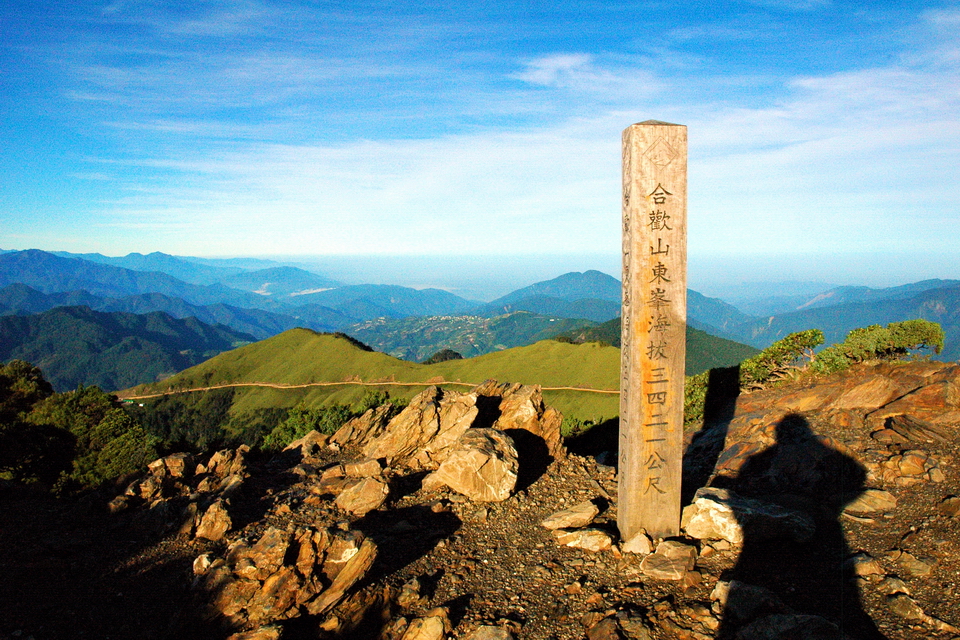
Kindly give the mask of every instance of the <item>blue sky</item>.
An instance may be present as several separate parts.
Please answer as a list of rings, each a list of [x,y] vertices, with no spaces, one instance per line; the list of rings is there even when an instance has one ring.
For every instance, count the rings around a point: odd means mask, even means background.
[[[0,11],[0,246],[122,255],[132,251],[207,256],[417,255],[468,256],[533,254],[599,256],[594,266],[618,275],[620,131],[633,122],[656,118],[689,126],[689,243],[691,267],[699,278],[813,278],[838,283],[894,284],[929,277],[960,277],[960,3],[761,0],[734,2],[479,2],[140,2],[134,1],[49,3],[6,0]]]

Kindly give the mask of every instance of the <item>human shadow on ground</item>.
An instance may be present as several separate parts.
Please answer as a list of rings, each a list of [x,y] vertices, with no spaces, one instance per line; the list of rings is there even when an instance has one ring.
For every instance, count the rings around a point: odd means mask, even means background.
[[[852,564],[847,561],[850,553],[839,519],[844,507],[862,492],[866,475],[864,468],[853,458],[829,446],[812,431],[806,419],[799,414],[789,414],[776,424],[776,443],[747,459],[735,477],[717,477],[713,484],[745,497],[804,512],[813,518],[817,528],[812,536],[795,536],[803,541],[781,537],[771,539],[746,512],[736,514],[744,533],[742,550],[735,566],[721,578],[732,581],[717,638],[721,640],[755,637],[802,637],[847,637],[862,640],[879,640],[884,638],[862,606]],[[769,590],[773,597],[758,596],[757,586]],[[776,625],[794,625],[791,630],[777,629]]]

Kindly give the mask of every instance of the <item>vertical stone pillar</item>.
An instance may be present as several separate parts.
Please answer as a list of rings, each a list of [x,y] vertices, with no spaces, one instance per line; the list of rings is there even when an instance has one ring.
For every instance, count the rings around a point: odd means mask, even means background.
[[[630,126],[623,133],[623,276],[619,454],[618,526],[622,540],[629,541],[643,529],[654,538],[679,535],[680,515],[686,324],[686,263],[687,127],[656,121],[647,121]]]

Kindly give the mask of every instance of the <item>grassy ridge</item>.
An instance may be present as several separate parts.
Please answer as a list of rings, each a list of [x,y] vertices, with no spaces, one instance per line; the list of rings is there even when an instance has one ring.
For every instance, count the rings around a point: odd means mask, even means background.
[[[542,385],[547,402],[569,417],[590,420],[615,417],[619,411],[619,399],[616,393],[596,393],[571,389],[548,389],[552,387],[575,387],[616,392],[619,387],[620,350],[616,347],[593,342],[578,344],[548,340],[467,359],[453,360],[427,365],[401,360],[382,353],[366,351],[335,335],[318,333],[305,329],[294,329],[265,340],[221,354],[162,382],[138,387],[123,394],[127,396],[241,383],[265,383],[287,385],[362,382],[368,386],[353,384],[291,388],[240,387],[235,389],[231,414],[238,415],[272,407],[292,407],[300,403],[314,407],[334,402],[355,403],[377,382],[394,397],[410,399],[430,383],[465,391],[467,387],[450,383],[478,384],[487,379]],[[688,370],[691,360],[701,362],[717,346],[706,333],[696,332],[688,346]],[[734,364],[730,354],[724,354],[721,364]],[[388,383],[417,383],[413,387]]]

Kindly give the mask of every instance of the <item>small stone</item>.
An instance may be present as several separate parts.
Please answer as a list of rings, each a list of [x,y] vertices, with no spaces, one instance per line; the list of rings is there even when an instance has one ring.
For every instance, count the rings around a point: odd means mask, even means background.
[[[934,569],[935,561],[928,559],[920,559],[907,552],[903,552],[897,560],[899,565],[907,577],[927,577],[932,575]]]
[[[541,522],[541,526],[551,530],[560,529],[573,529],[583,527],[589,525],[599,513],[599,508],[591,501],[586,501],[578,504],[573,507],[555,513],[549,516]]]
[[[654,551],[653,543],[649,537],[645,532],[640,532],[621,546],[621,550],[626,553],[631,553],[639,555],[648,555]]]
[[[949,517],[956,517],[960,516],[960,497],[955,496],[951,496],[944,499],[937,507],[938,511],[942,514]]]
[[[869,554],[865,552],[860,552],[849,558],[844,562],[844,566],[851,571],[854,575],[859,576],[878,575],[884,573],[878,562]]]
[[[908,620],[922,620],[925,615],[923,611],[915,601],[906,594],[896,593],[887,597],[887,606],[897,615]]]
[[[465,640],[515,640],[514,635],[507,629],[502,627],[490,625],[483,625],[476,628],[473,632],[466,636]]]
[[[612,545],[612,539],[610,535],[600,529],[592,529],[568,530],[557,529],[553,532],[559,544],[570,547],[578,548],[594,552],[609,550]]]
[[[696,548],[678,541],[668,540],[660,543],[657,547],[656,552],[645,557],[641,563],[641,572],[651,578],[666,580],[681,580],[686,572],[694,567],[697,556]]]
[[[878,588],[883,592],[889,595],[900,594],[910,595],[910,590],[904,581],[895,576],[887,576],[879,583]]]

